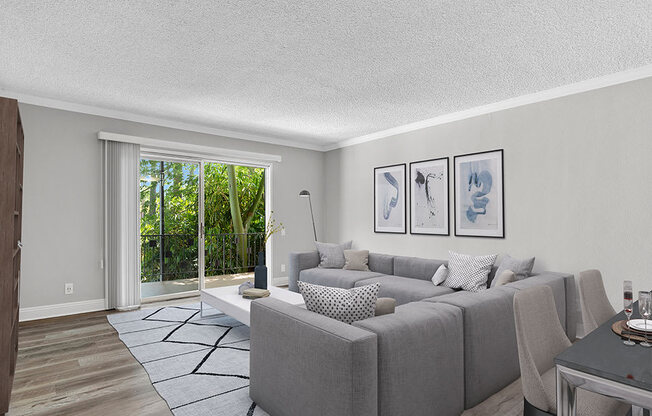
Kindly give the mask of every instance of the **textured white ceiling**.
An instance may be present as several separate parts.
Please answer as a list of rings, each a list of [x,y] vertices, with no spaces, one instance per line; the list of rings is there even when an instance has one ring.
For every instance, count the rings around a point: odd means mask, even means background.
[[[143,1],[0,0],[0,89],[217,128],[322,145],[441,115],[652,63],[652,1],[570,0],[496,1],[477,0],[303,1],[261,0]]]

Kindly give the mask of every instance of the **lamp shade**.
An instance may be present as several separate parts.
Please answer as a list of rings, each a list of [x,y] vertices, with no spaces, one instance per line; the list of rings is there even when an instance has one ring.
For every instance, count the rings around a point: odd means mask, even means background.
[[[300,190],[299,197],[308,197],[310,196],[310,192],[306,190],[302,190],[301,192]]]

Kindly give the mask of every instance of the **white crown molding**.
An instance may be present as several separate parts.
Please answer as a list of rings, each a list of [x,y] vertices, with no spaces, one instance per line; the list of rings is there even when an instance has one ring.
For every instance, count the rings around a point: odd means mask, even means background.
[[[365,135],[343,140],[331,145],[322,146],[323,152],[351,146],[430,127],[470,118],[522,106],[554,99],[620,84],[645,78],[652,77],[652,65],[645,66],[612,74],[554,88],[501,101],[439,116],[432,118],[388,129]]]
[[[306,143],[285,139],[210,127],[200,124],[188,123],[175,120],[148,116],[96,106],[81,104],[11,91],[0,87],[0,96],[15,99],[22,103],[80,113],[117,119],[164,127],[207,134],[270,144],[323,152],[322,145]]]
[[[100,107],[74,103],[15,92],[0,87],[0,95],[15,99],[23,103],[88,114],[201,133],[276,145],[326,152],[430,127],[509,109],[590,91],[637,80],[652,77],[652,64],[641,67],[558,87],[460,111],[441,115],[436,117],[360,136],[342,140],[332,144],[323,145],[306,143],[290,140],[219,129],[201,125],[142,115]]]
[[[97,299],[82,301],[40,306],[34,307],[20,308],[19,317],[20,322],[63,316],[106,310],[105,299]]]

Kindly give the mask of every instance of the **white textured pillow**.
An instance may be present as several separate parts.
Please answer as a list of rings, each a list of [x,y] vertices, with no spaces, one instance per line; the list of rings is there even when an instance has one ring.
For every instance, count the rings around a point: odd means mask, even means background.
[[[434,285],[439,285],[443,283],[447,279],[449,272],[448,267],[447,269],[446,265],[442,264],[436,271],[432,278],[431,279]]]
[[[303,297],[307,309],[313,312],[321,314],[349,324],[353,322],[369,318],[375,316],[376,303],[380,284],[376,283],[349,289],[345,289],[316,285],[300,281],[298,281],[299,290]]]
[[[456,253],[449,250],[449,261],[448,265],[449,273],[447,278],[443,284],[443,286],[475,292],[486,289],[488,275],[498,255],[474,256]]]
[[[319,267],[324,268],[343,268],[345,264],[345,259],[343,251],[350,249],[352,245],[352,241],[350,241],[340,244],[315,242],[320,258],[320,262]]]

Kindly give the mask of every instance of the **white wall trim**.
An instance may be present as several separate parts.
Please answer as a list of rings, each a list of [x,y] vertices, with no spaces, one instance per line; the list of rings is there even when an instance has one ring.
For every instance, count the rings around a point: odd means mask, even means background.
[[[282,277],[276,277],[272,278],[272,282],[271,282],[273,286],[283,286],[288,285],[288,277],[286,276]]]
[[[245,162],[281,162],[283,158],[279,155],[251,152],[208,146],[198,145],[174,141],[163,140],[101,131],[98,134],[98,139],[103,140],[139,144],[143,153],[159,152],[170,155],[195,156],[201,158],[218,158],[224,161]]]
[[[282,146],[311,150],[322,151],[321,145],[301,142],[296,140],[286,139],[211,127],[199,124],[191,123],[169,119],[149,116],[96,106],[75,103],[57,99],[48,98],[22,93],[0,88],[0,95],[9,98],[15,99],[22,103],[52,108],[62,110],[129,121],[164,127],[207,134],[252,141]]]
[[[445,114],[428,119],[395,127],[369,134],[342,140],[332,144],[323,145],[307,143],[292,140],[215,128],[202,125],[161,118],[153,117],[100,107],[81,104],[16,92],[0,88],[0,95],[16,99],[22,103],[87,114],[177,129],[225,137],[324,152],[372,141],[399,134],[448,123],[530,104],[541,102],[633,81],[645,78],[652,77],[652,64],[641,67],[529,94],[456,112]]]
[[[40,306],[34,307],[20,308],[19,317],[21,322],[76,314],[106,310],[105,299],[101,298],[102,299],[97,299],[82,301]]]
[[[335,144],[321,147],[324,152],[351,146],[413,131],[457,121],[495,112],[581,93],[646,78],[652,77],[652,65],[645,66],[608,75],[550,89],[460,111],[446,114],[420,121],[340,141]]]

